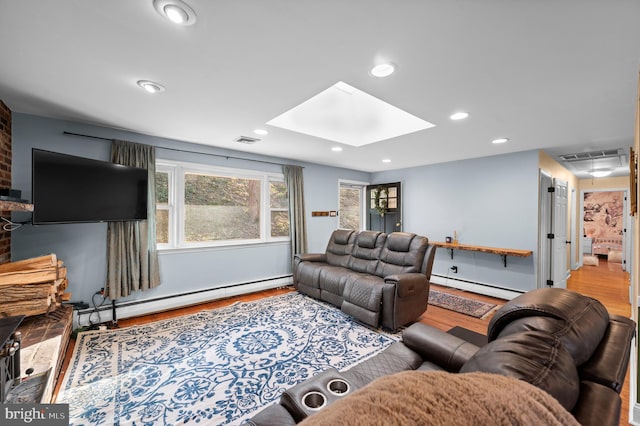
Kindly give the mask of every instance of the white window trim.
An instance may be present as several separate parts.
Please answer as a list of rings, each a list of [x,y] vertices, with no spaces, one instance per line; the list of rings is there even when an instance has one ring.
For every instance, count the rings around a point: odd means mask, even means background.
[[[246,169],[240,169],[196,163],[159,159],[156,162],[156,171],[169,174],[169,244],[157,244],[158,251],[192,250],[224,247],[276,243],[289,241],[291,237],[271,237],[270,196],[270,182],[284,182],[284,174]],[[199,173],[232,178],[256,179],[261,181],[260,220],[260,237],[256,239],[231,240],[200,242],[184,242],[184,215],[185,210],[184,197],[184,177],[186,173]]]

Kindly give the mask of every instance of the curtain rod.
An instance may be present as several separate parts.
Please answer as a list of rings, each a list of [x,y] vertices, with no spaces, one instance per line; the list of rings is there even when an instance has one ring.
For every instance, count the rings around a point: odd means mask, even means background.
[[[156,148],[161,149],[173,151],[186,153],[190,153],[213,156],[227,159],[232,159],[255,162],[276,165],[282,166],[290,164],[287,164],[267,161],[226,155],[209,153],[198,151],[187,150],[181,149],[156,146]],[[66,135],[75,136],[96,139],[113,142],[115,139],[77,133],[65,131],[62,133]]]

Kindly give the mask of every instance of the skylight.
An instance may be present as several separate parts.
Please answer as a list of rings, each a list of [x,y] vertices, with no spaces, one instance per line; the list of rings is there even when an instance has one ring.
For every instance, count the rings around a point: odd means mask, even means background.
[[[269,121],[269,125],[317,137],[358,147],[407,134],[434,127],[435,125],[400,109],[341,81],[340,81],[317,95]]]

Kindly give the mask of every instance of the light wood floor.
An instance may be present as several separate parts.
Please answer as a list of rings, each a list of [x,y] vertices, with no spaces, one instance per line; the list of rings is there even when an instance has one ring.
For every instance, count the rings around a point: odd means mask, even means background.
[[[608,263],[601,258],[599,266],[585,266],[579,270],[573,271],[566,287],[570,289],[600,300],[610,313],[630,317],[629,290],[629,274],[623,271],[620,264]],[[223,307],[238,301],[249,301],[293,291],[289,288],[283,288],[209,302],[198,305],[119,321],[118,326],[123,327],[147,323],[182,315],[186,315],[208,309]],[[455,326],[460,326],[484,334],[492,315],[482,319],[478,319],[441,308],[430,305],[425,313],[418,319],[421,322],[446,331]],[[432,285],[435,290],[463,295],[471,298],[501,305],[506,302],[503,300],[440,286]],[[622,405],[620,425],[628,425],[629,399],[629,372],[621,393]],[[68,366],[76,341],[72,339],[69,345],[61,373],[61,379]],[[60,378],[55,394],[59,392]]]

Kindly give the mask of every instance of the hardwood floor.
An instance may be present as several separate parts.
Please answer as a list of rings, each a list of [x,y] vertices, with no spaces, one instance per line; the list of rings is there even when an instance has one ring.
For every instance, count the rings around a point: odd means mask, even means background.
[[[630,317],[631,308],[629,302],[629,274],[623,271],[620,264],[609,263],[601,258],[599,266],[585,266],[579,270],[573,271],[566,287],[570,289],[595,298],[601,301],[610,313]],[[238,301],[249,301],[293,291],[289,288],[283,288],[255,293],[178,309],[119,321],[118,326],[123,327],[142,324],[182,315],[186,315],[208,309],[213,309],[229,305]],[[481,333],[485,334],[492,314],[482,320],[430,305],[425,313],[418,319],[421,322],[446,331],[455,326],[460,326]],[[440,286],[433,285],[434,289],[500,305],[506,302],[503,300]],[[620,425],[628,425],[629,399],[629,371],[621,394],[622,405]],[[62,377],[68,366],[76,341],[72,339],[69,345],[60,377]],[[55,391],[56,396],[59,390],[61,378]]]

